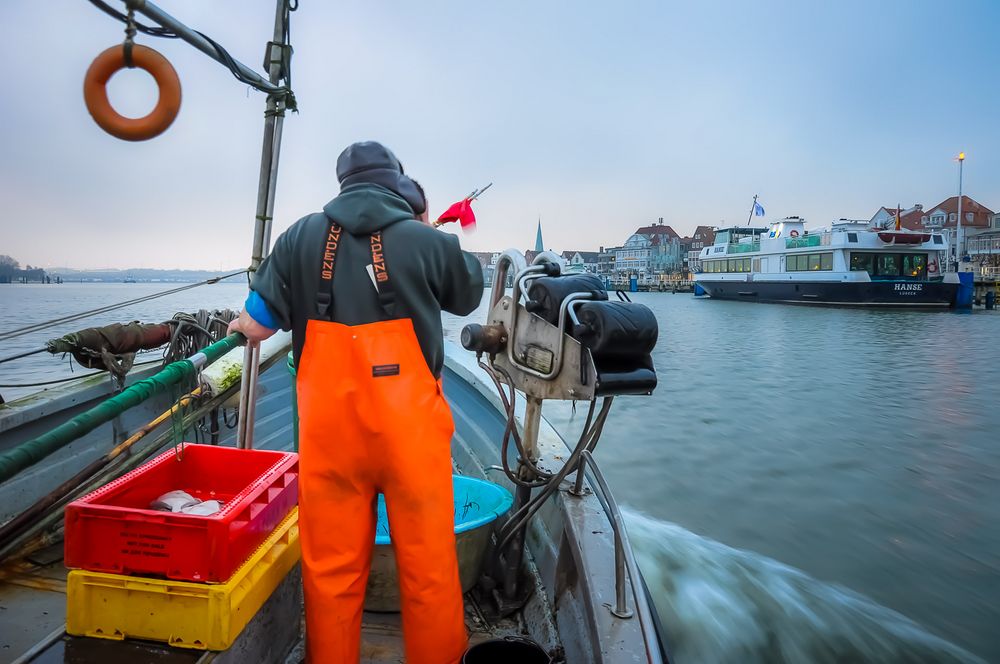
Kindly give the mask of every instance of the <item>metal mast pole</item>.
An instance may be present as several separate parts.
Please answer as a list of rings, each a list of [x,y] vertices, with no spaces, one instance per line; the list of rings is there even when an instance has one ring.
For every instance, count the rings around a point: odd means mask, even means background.
[[[758,199],[758,195],[755,195],[751,207],[750,212],[748,216],[748,220],[746,225],[749,226],[751,222],[753,215],[755,211],[756,205]]]
[[[961,269],[961,265],[963,253],[962,248],[962,182],[963,176],[964,152],[960,152],[958,157],[959,165],[959,177],[958,198],[957,219],[956,242],[956,256],[959,272]]]
[[[283,122],[286,105],[283,97],[269,95],[267,101],[255,223],[250,270],[254,273],[269,251],[271,229]],[[237,438],[238,447],[248,449],[253,447],[253,429],[259,368],[259,346],[248,344],[245,349],[241,386]],[[277,0],[273,44],[268,48],[269,79],[271,84],[276,85],[283,75],[283,56],[275,51],[280,51],[286,28],[286,11],[285,0]]]

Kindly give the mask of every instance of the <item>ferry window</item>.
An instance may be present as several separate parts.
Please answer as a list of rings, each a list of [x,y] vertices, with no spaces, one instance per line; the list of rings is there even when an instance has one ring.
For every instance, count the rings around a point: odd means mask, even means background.
[[[830,271],[833,269],[833,254],[826,253],[821,255],[821,270]]]
[[[916,254],[914,255],[903,255],[903,267],[902,276],[922,278],[926,277],[927,263],[925,254]]]
[[[943,240],[942,236],[936,235],[934,237],[934,244],[943,244]],[[998,224],[998,227],[1000,227],[1000,224]]]
[[[874,254],[866,253],[851,253],[851,263],[850,267],[851,271],[866,271],[870,273],[874,273]]]
[[[808,257],[808,269],[811,271],[817,271],[821,269],[821,258],[820,254],[810,254]]]
[[[746,258],[742,260],[742,271],[745,272],[750,272],[751,270],[751,259],[747,258]]]
[[[799,264],[799,260],[805,257],[800,255],[795,254],[791,254],[786,257],[786,271],[791,272],[800,270]]]
[[[758,258],[754,258],[752,264],[752,266],[751,271],[756,272],[760,272],[760,261]]]
[[[848,235],[848,242],[855,243],[858,241],[858,237],[857,233],[853,232],[849,232]]]
[[[896,277],[900,276],[900,254],[879,254],[876,259],[875,264],[875,275],[881,277]]]

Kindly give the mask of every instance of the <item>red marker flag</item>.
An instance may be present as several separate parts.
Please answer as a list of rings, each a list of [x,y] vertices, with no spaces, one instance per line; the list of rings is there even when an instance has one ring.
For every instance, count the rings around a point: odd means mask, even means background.
[[[471,231],[475,229],[476,225],[476,218],[472,206],[472,200],[467,198],[453,204],[443,213],[438,218],[435,225],[439,225],[450,222],[459,221],[462,228],[467,231]]]

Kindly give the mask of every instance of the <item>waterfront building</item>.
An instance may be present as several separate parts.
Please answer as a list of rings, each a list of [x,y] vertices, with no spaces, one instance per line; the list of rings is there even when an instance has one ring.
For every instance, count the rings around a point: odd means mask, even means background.
[[[602,247],[599,248],[598,257],[597,273],[608,285],[615,277],[615,267],[617,251],[622,247]]]
[[[564,251],[560,256],[566,261],[566,265],[569,270],[575,272],[589,272],[594,274],[598,273],[599,252],[581,251]]]
[[[715,230],[710,226],[698,225],[690,237],[681,238],[681,249],[683,260],[683,269],[687,272],[695,272],[701,269],[700,255],[702,248],[713,245],[715,238]]]
[[[638,228],[626,241],[623,245],[615,250],[614,271],[614,281],[627,281],[634,276],[640,284],[649,285],[666,281],[666,276],[681,269],[683,265],[680,237],[669,225],[664,225],[662,216],[656,224]]]
[[[484,283],[488,284],[492,284],[493,274],[495,267],[497,258],[499,254],[496,252],[471,252],[479,262],[483,270]]]

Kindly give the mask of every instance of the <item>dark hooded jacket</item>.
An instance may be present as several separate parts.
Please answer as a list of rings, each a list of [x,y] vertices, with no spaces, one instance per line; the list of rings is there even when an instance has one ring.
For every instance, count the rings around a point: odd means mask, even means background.
[[[478,308],[483,292],[483,273],[477,258],[461,250],[458,238],[415,220],[411,206],[399,195],[380,185],[365,183],[347,186],[319,212],[303,217],[278,238],[270,255],[262,262],[250,286],[261,297],[282,329],[292,329],[295,361],[297,366],[304,345],[307,320],[322,319],[318,305],[323,255],[331,218],[343,228],[335,263],[330,320],[352,326],[398,318],[411,318],[423,354],[433,375],[440,376],[444,359],[441,311],[465,316]],[[371,262],[370,235],[381,229],[386,270],[392,282],[395,299],[391,315],[382,308],[367,267]]]

